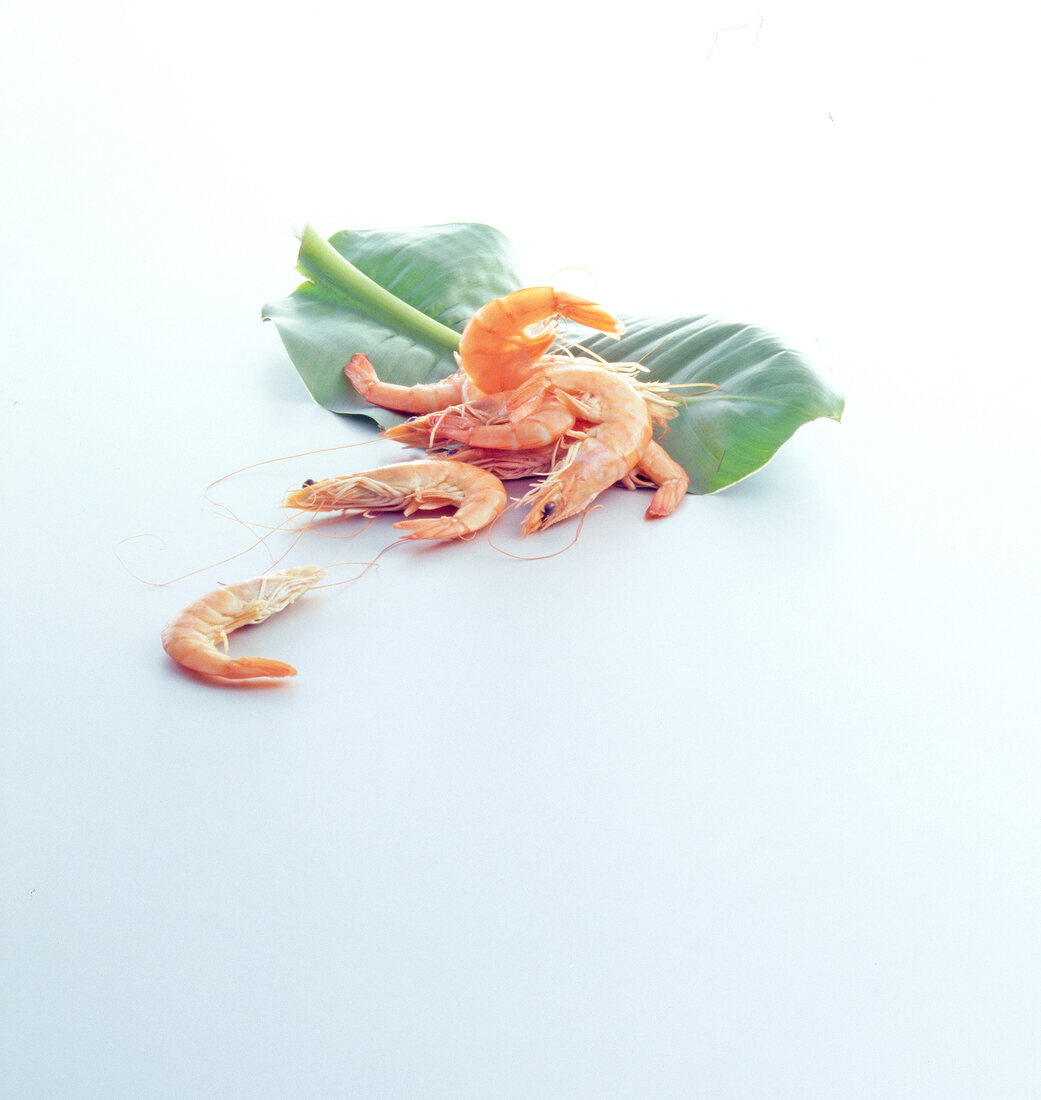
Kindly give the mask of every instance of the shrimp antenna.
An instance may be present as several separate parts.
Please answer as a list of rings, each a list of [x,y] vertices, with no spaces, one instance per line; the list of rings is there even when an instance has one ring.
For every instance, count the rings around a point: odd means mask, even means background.
[[[486,540],[491,548],[501,554],[514,560],[530,562],[550,559],[564,553],[573,548],[579,538],[587,516],[591,512],[599,509],[602,505],[592,505],[580,513],[578,525],[572,538],[563,548],[547,554],[530,556],[520,555],[506,550],[494,544],[491,538],[491,533],[494,523],[489,526],[486,531]],[[514,499],[514,503],[509,506],[513,508],[522,502],[524,497]]]
[[[249,521],[239,517],[230,506],[214,498],[210,491],[217,485],[238,475],[265,465],[307,457],[312,455],[363,446],[376,441],[379,437],[352,444],[343,444],[301,453],[268,459],[245,466],[221,476],[206,486],[203,492],[204,499],[209,503],[215,513],[238,523],[249,530],[266,530],[269,535],[282,530],[288,522],[288,517],[280,524],[274,527],[259,521]],[[269,536],[265,535],[249,547],[246,552],[262,542]]]
[[[381,557],[390,550],[397,546],[410,541],[406,538],[399,538],[383,547],[370,562],[342,561],[323,567],[326,571],[346,565],[361,565],[365,567],[355,576],[344,580],[316,586],[318,588],[328,588],[353,583],[361,578],[372,568],[379,568]],[[372,521],[365,526],[366,530],[377,517],[372,517]]]
[[[388,548],[384,548],[376,558],[369,562],[344,561],[333,563],[323,567],[323,572],[349,565],[354,566],[364,566],[360,573],[355,576],[339,581],[316,585],[316,589],[332,588],[354,583],[362,577],[372,568],[379,568],[378,558]]]
[[[598,281],[595,274],[592,269],[579,265],[566,265],[555,270],[550,277],[549,284],[558,289],[564,289],[571,290],[571,287],[561,287],[557,276],[570,272],[580,273],[588,278],[591,290],[594,291],[598,285]],[[584,294],[588,293],[583,291]]]
[[[127,573],[141,583],[154,587],[164,587],[240,558],[265,542],[269,535],[287,525],[284,522],[267,534],[257,539],[244,549],[218,561],[197,568],[165,581],[159,582],[147,580],[139,575],[130,568],[119,553],[117,548],[125,543],[138,538],[148,537],[157,538],[157,536],[146,534],[129,536],[119,541],[113,551],[116,558]],[[161,548],[165,549],[165,543],[160,538]]]
[[[686,389],[694,387],[702,387],[701,391],[697,393],[687,394],[674,394],[676,400],[682,402],[692,401],[721,389],[720,385],[706,382],[692,382],[688,383],[669,383],[670,395],[677,389]]]
[[[222,482],[238,475],[265,465],[306,457],[313,455],[368,445],[379,440],[381,436],[377,436],[372,439],[350,444],[343,444],[264,460],[244,466],[219,477],[206,486],[204,492],[209,500],[209,491]]]

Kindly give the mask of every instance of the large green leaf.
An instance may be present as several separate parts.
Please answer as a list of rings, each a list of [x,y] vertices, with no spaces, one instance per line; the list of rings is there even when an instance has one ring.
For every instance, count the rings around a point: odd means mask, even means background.
[[[370,356],[383,380],[409,385],[441,379],[456,370],[453,354],[466,321],[482,304],[524,285],[511,244],[495,229],[475,222],[426,227],[338,232],[326,244],[310,226],[303,231],[297,267],[308,279],[289,297],[263,306],[262,319],[273,321],[292,361],[316,402],[335,412],[368,416],[385,426],[401,421],[401,416],[365,403],[345,379],[342,366],[357,352]]]
[[[596,335],[582,340],[583,346],[612,361],[636,361],[647,369],[646,379],[671,383],[709,383],[720,387],[712,392],[684,398],[682,411],[670,422],[661,442],[691,477],[690,493],[712,493],[738,481],[762,467],[800,426],[821,416],[840,420],[845,401],[802,354],[787,347],[779,337],[762,328],[701,316],[686,318],[624,318],[627,331],[619,341]]]
[[[431,227],[340,232],[325,243],[311,228],[304,229],[297,268],[309,278],[289,298],[264,306],[263,317],[274,321],[291,358],[316,401],[335,412],[369,416],[384,426],[401,421],[401,416],[365,403],[345,380],[342,367],[355,352],[368,354],[382,380],[408,385],[441,379],[456,369],[453,353],[466,320],[483,303],[525,285],[512,249],[502,234],[485,225],[464,223]],[[679,390],[684,403],[660,441],[688,472],[693,493],[713,493],[757,471],[800,426],[819,417],[842,418],[844,399],[801,353],[787,347],[777,336],[760,328],[697,315],[684,318],[624,318],[628,330],[620,341],[582,331],[580,344],[611,362],[641,362],[649,379],[673,384],[710,383],[719,388],[707,393]]]

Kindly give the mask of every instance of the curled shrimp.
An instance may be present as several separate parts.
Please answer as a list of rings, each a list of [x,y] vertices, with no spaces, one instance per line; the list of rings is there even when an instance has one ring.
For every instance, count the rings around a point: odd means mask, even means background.
[[[492,523],[505,509],[508,497],[501,481],[494,475],[473,465],[441,459],[427,459],[390,465],[361,473],[317,481],[288,493],[283,502],[284,507],[315,512],[339,511],[349,515],[388,511],[403,511],[408,517],[418,510],[433,510],[455,505],[455,515],[402,521],[393,526],[408,533],[402,537],[413,539],[451,539],[468,535]]]
[[[521,527],[524,535],[546,528],[585,509],[607,487],[630,476],[651,444],[653,427],[651,407],[642,392],[622,374],[593,365],[565,365],[546,368],[512,396],[509,405],[521,416],[530,405],[537,407],[547,390],[575,411],[576,418],[589,424],[561,461],[554,466],[547,478],[521,499],[532,506]]]
[[[195,671],[230,680],[295,676],[297,672],[293,666],[280,661],[257,657],[232,657],[227,654],[228,635],[243,626],[261,622],[285,608],[325,576],[314,566],[304,566],[257,577],[212,591],[187,607],[168,623],[162,632],[162,644],[167,653],[180,664]],[[219,651],[218,644],[223,645],[226,652]]]
[[[624,325],[616,316],[598,304],[570,293],[549,287],[533,287],[522,289],[487,303],[474,314],[462,333],[457,359],[466,376],[487,395],[515,389],[524,382],[547,353],[559,335],[560,327],[558,319],[562,317],[617,337],[625,333]]]

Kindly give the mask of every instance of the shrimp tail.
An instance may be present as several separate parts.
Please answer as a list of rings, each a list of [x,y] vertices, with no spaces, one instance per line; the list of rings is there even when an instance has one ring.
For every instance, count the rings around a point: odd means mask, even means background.
[[[432,425],[437,423],[436,419],[424,416],[414,418],[388,428],[383,431],[382,438],[387,439],[409,446],[427,447],[431,441]]]
[[[625,333],[625,326],[617,316],[598,304],[565,291],[556,290],[555,295],[557,309],[561,315],[577,323],[597,330],[609,335],[618,337]]]
[[[292,666],[282,661],[259,657],[240,657],[233,660],[223,667],[221,674],[224,678],[237,680],[267,677],[278,678],[296,676],[298,671]]]

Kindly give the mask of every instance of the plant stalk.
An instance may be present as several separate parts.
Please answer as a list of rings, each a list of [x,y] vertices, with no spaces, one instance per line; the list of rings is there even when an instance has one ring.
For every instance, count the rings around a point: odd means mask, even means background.
[[[458,350],[460,338],[459,334],[400,299],[363,273],[338,252],[308,224],[304,227],[296,266],[300,273],[345,295],[371,317],[400,333],[425,344],[450,351]]]

